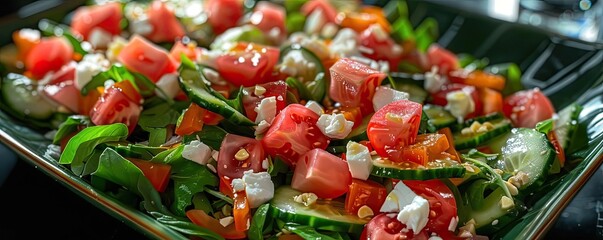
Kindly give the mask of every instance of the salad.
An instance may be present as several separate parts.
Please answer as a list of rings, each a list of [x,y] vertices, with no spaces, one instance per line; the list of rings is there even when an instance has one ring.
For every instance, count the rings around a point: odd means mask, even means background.
[[[127,205],[149,214],[161,223],[191,238],[216,239],[455,239],[493,238],[528,212],[532,202],[546,190],[546,182],[569,171],[579,160],[570,158],[584,136],[577,121],[582,107],[576,103],[557,110],[538,88],[526,89],[521,84],[521,69],[514,63],[489,64],[489,60],[450,51],[439,45],[437,21],[428,17],[415,27],[409,19],[405,1],[390,1],[383,7],[365,5],[355,1],[304,0],[294,1],[244,1],[240,0],[156,1],[99,1],[78,8],[63,24],[43,19],[37,29],[22,29],[13,33],[13,56],[3,58],[0,106],[3,111],[47,135],[52,141],[47,153],[97,189]]]

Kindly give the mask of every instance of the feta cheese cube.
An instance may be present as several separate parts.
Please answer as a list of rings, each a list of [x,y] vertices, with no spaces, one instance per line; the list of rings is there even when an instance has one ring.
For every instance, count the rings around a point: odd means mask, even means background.
[[[245,182],[240,178],[236,178],[235,180],[234,178],[231,184],[232,187],[235,192],[240,192],[245,190],[246,186]]]
[[[208,163],[211,157],[212,153],[212,151],[209,146],[197,140],[194,140],[184,146],[184,148],[182,152],[182,156],[186,159],[191,160],[200,164],[205,165]]]
[[[359,56],[361,55],[358,49],[358,34],[353,30],[349,28],[344,28],[339,30],[329,46],[329,50],[334,54],[337,54],[342,57]]]
[[[272,97],[264,98],[254,110],[258,113],[255,121],[256,123],[260,123],[261,121],[265,121],[269,123],[271,123],[274,118],[275,118],[276,114],[276,99],[273,95]]]
[[[409,228],[412,229],[414,233],[418,233],[427,225],[430,210],[429,209],[429,202],[424,198],[420,196],[415,196],[410,204],[405,205],[400,211],[397,217],[398,220]]]
[[[431,71],[425,73],[424,75],[425,79],[424,83],[424,87],[428,92],[433,93],[440,91],[443,85],[446,84],[447,80],[446,78],[438,74],[438,68],[439,67],[436,66],[432,67]]]
[[[88,38],[89,43],[93,46],[92,47],[96,49],[101,48],[106,48],[112,40],[112,34],[98,27],[94,27],[89,34]]]
[[[346,158],[350,172],[353,178],[364,180],[367,180],[372,170],[372,159],[368,148],[364,145],[357,143],[353,141],[349,141],[346,147]]]
[[[255,136],[258,136],[263,134],[269,129],[270,125],[266,120],[262,120],[255,128]]]
[[[373,106],[375,111],[377,111],[383,107],[384,106],[390,103],[401,100],[408,100],[409,96],[409,94],[405,92],[399,91],[396,90],[385,86],[380,86],[376,88],[376,91],[372,100],[373,102]]]
[[[164,74],[156,83],[157,89],[155,91],[156,95],[161,97],[165,99],[172,99],[177,95],[180,90],[179,82],[178,79],[179,75],[175,73],[167,73],[169,74]],[[158,89],[161,89],[162,90],[164,94],[161,93]]]
[[[326,114],[322,114],[318,120],[317,125],[320,130],[324,134],[328,137],[336,139],[342,139],[346,137],[351,131],[354,123],[345,119],[344,115],[340,113],[338,114],[333,113],[332,115]]]
[[[130,22],[130,29],[133,34],[145,35],[149,34],[153,32],[153,26],[149,21],[147,17],[139,19]]]
[[[311,12],[309,16],[306,19],[306,21],[304,27],[304,32],[308,33],[309,34],[319,34],[322,28],[326,23],[327,19],[321,8],[316,8],[315,10]]]
[[[261,172],[255,173],[251,170],[245,172],[242,178],[246,185],[245,189],[246,193],[247,199],[251,208],[256,208],[272,199],[274,195],[274,185],[268,172]]]
[[[456,117],[459,123],[463,122],[465,116],[475,110],[475,104],[470,94],[462,90],[458,90],[447,93],[446,97],[447,101],[447,106],[446,104],[445,109],[449,111],[455,117]]]
[[[394,189],[389,193],[380,210],[380,212],[398,212],[405,206],[411,203],[417,195],[401,181],[395,185]]]
[[[306,103],[305,107],[306,107],[319,115],[320,115],[324,114],[324,110],[322,106],[317,102],[312,100],[310,100]]]
[[[101,72],[105,71],[108,67],[110,63],[106,60],[102,54],[87,54],[77,65],[75,71],[75,79],[74,84],[77,89],[81,90],[87,83],[91,81],[93,77]]]

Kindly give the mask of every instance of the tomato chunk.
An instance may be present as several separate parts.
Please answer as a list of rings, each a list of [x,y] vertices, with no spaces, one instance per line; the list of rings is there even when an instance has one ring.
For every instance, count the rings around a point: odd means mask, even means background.
[[[330,199],[338,197],[348,192],[350,184],[352,183],[352,178],[346,162],[342,159],[327,152],[321,149],[314,149],[300,157],[294,172],[293,178],[291,184],[292,188],[304,192],[310,192],[314,193],[320,198],[326,198]],[[337,171],[332,170],[337,169]]]
[[[422,105],[408,100],[401,100],[389,104],[377,111],[371,118],[367,127],[367,134],[370,142],[375,150],[380,156],[398,158],[399,150],[403,147],[413,144],[417,136],[419,126],[422,113]]]
[[[411,162],[419,164],[424,166],[430,161],[437,160],[450,146],[446,137],[444,134],[422,134],[416,136],[416,142],[412,145],[404,147],[400,149],[392,149],[389,153],[389,160],[396,162]]]
[[[186,216],[195,224],[208,229],[218,234],[227,239],[243,239],[247,237],[246,233],[244,231],[240,231],[236,230],[235,224],[231,224],[226,227],[222,226],[218,220],[210,216],[202,210],[193,209],[186,212]]]
[[[250,17],[251,24],[255,25],[262,31],[270,36],[272,36],[273,31],[278,31],[277,37],[277,41],[286,36],[285,23],[285,17],[286,13],[284,7],[281,6],[274,3],[263,1],[259,1],[255,7],[254,11]]]
[[[156,82],[165,74],[174,72],[177,69],[172,60],[164,49],[157,46],[140,36],[136,35],[131,38],[129,43],[122,49],[118,56],[118,60],[128,69],[142,74],[150,79],[151,81]]]
[[[178,122],[175,131],[176,134],[181,136],[188,135],[192,134],[201,130],[203,126],[203,119],[207,110],[204,109],[192,102],[186,110],[185,108],[182,118]]]
[[[119,35],[121,31],[120,23],[122,19],[122,8],[120,3],[115,2],[111,2],[102,5],[82,6],[75,10],[71,23],[71,28],[82,36],[85,40],[89,40],[92,31],[96,28],[98,28],[112,35]]]
[[[427,224],[425,230],[431,233],[434,232],[441,236],[451,231],[448,231],[449,226],[452,219],[457,217],[457,208],[456,201],[452,192],[441,180],[437,179],[423,181],[415,180],[407,180],[403,181],[412,191],[428,200],[430,207],[430,216]]]
[[[424,230],[415,235],[412,230],[407,228],[406,225],[397,220],[395,215],[383,213],[373,217],[370,222],[365,225],[365,228],[360,238],[364,240],[368,239],[373,240],[380,240],[403,239],[428,240],[429,236]]]
[[[169,183],[171,171],[171,166],[167,164],[155,163],[139,159],[128,158],[128,160],[138,167],[142,171],[144,176],[150,181],[155,189],[159,192],[164,192]]]
[[[235,0],[208,0],[205,4],[207,11],[208,17],[208,21],[211,25],[215,34],[220,34],[228,29],[236,26],[239,20],[244,14],[243,1]]]
[[[460,68],[460,65],[457,56],[453,53],[437,44],[431,44],[428,50],[427,55],[431,66],[437,66],[440,74],[444,75],[448,75],[450,72]]]
[[[184,28],[171,10],[167,6],[163,1],[156,0],[152,2],[147,12],[149,23],[153,26],[153,30],[147,35],[145,37],[154,42],[173,42],[178,39],[183,37],[185,34]]]
[[[73,56],[74,51],[72,46],[62,37],[51,37],[47,38],[44,38],[29,51],[25,60],[25,68],[32,74],[33,78],[40,79],[44,77],[47,73],[60,70],[62,67],[70,62]]]
[[[346,58],[341,58],[330,68],[331,80],[329,92],[329,97],[347,107],[361,107],[363,111],[363,114],[369,113],[374,111],[372,105],[372,99],[374,95],[376,87],[380,85],[383,80],[386,76],[385,74],[375,70],[362,63]]]
[[[256,139],[240,136],[233,134],[227,134],[223,140],[221,145],[217,162],[217,172],[220,177],[227,177],[231,179],[240,178],[242,177],[245,171],[252,170],[255,172],[266,171],[262,167],[262,161],[266,159],[261,143]],[[246,152],[247,156],[245,157],[237,157],[246,155],[242,152]]]
[[[555,111],[553,106],[548,97],[541,92],[538,88],[532,88],[534,89],[523,90],[506,97],[503,103],[503,111],[506,117],[509,117],[515,127],[522,127],[533,128],[539,122],[551,118]]]
[[[349,191],[347,195],[346,194],[345,207],[346,211],[351,214],[356,215],[358,211],[358,209],[365,205],[371,208],[374,213],[379,212],[381,207],[387,196],[387,189],[382,185],[376,182],[369,180],[364,181],[357,179],[353,179],[352,183],[349,187]]]
[[[273,70],[278,60],[280,50],[276,48],[262,45],[249,43],[238,43],[240,44],[225,54],[220,56],[216,60],[216,67],[221,76],[227,81],[237,86],[243,86],[247,87],[263,83],[270,82]]]
[[[95,104],[90,113],[91,121],[96,125],[105,125],[115,123],[123,123],[127,125],[130,133],[134,130],[137,124],[141,111],[140,102],[141,104],[141,96],[133,87],[129,81],[121,81],[106,89],[101,97]]]
[[[290,104],[278,114],[273,121],[269,129],[261,140],[263,146],[267,153],[272,156],[278,156],[291,166],[295,166],[300,156],[315,148],[326,149],[330,139],[324,135],[316,125],[319,115],[304,106],[299,104]]]

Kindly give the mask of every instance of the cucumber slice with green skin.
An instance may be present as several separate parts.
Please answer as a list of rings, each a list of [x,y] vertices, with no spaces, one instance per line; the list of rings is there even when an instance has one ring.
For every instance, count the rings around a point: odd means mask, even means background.
[[[282,186],[275,190],[274,198],[270,201],[272,216],[285,222],[291,222],[313,227],[320,230],[327,230],[359,234],[364,228],[364,224],[368,223],[368,219],[359,218],[358,216],[347,213],[344,208],[344,203],[336,200],[329,200],[319,199],[313,204],[309,206],[293,201],[294,197],[303,193],[293,189],[289,186]]]
[[[501,113],[499,112],[495,112],[493,113],[492,113],[477,117],[469,119],[468,119],[463,123],[463,127],[468,127],[475,122],[483,123],[487,121],[493,121],[503,119],[506,117]]]
[[[499,162],[499,168],[506,172],[515,174],[521,172],[527,174],[529,180],[517,189],[528,192],[530,191],[525,189],[537,188],[543,184],[556,156],[556,152],[554,148],[547,138],[545,134],[529,128],[516,128],[511,131],[511,135],[507,141],[505,146],[501,148],[502,158]]]
[[[51,118],[56,111],[56,106],[52,104],[49,100],[45,98],[39,90],[40,85],[36,82],[20,74],[10,73],[2,81],[1,89],[2,101],[11,113],[17,117],[24,120],[43,120]]]
[[[404,162],[400,163],[391,161],[387,159],[377,156],[373,156],[372,162],[373,164],[371,175],[375,176],[393,178],[403,180],[425,180],[443,178],[456,178],[463,177],[466,170],[464,166],[453,160],[437,160],[433,162],[429,162],[426,167],[410,162]]]
[[[582,106],[575,103],[561,110],[558,114],[558,119],[556,119],[555,124],[554,130],[557,137],[559,143],[563,149],[568,149],[571,143],[572,136],[576,131],[578,127],[578,121]]]
[[[294,77],[303,83],[309,82],[315,80],[317,75],[322,72],[324,73],[325,69],[320,60],[314,53],[298,44],[292,44],[280,49],[280,54],[279,63],[281,63],[287,58],[293,58],[295,62],[299,64],[296,68],[297,72],[293,77]]]
[[[428,117],[429,119],[429,124],[431,124],[437,128],[438,129],[448,127],[456,123],[456,118],[450,114],[451,113],[443,108],[443,107],[435,105],[430,104],[426,104],[423,106],[423,110]]]
[[[501,150],[503,146],[505,146],[507,140],[511,135],[510,131],[506,133],[505,133],[494,138],[490,140],[483,144],[483,146],[487,146],[492,152],[493,153],[501,153]]]
[[[357,127],[353,128],[349,135],[345,139],[339,140],[335,140],[337,139],[332,140],[330,145],[333,146],[345,146],[349,141],[353,141],[358,142],[365,140],[369,140],[366,132],[368,124],[373,114],[364,117],[362,123],[360,123]]]
[[[459,150],[477,147],[494,138],[498,136],[502,135],[512,129],[511,122],[505,118],[501,119],[495,120],[490,122],[494,127],[494,128],[485,132],[479,133],[474,133],[466,135],[461,133],[460,131],[455,132],[453,135],[456,150]]]

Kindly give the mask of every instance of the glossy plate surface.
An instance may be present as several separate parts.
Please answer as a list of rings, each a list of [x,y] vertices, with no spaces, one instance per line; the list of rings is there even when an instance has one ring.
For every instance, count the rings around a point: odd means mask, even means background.
[[[584,106],[580,119],[580,124],[585,127],[588,143],[574,155],[582,160],[568,173],[562,177],[549,180],[542,191],[534,196],[533,206],[528,213],[496,236],[505,239],[538,239],[544,237],[559,215],[572,198],[598,168],[603,160],[603,51],[601,45],[568,39],[527,26],[509,23],[435,5],[421,3],[410,7],[413,9],[411,19],[416,24],[426,17],[433,17],[438,21],[440,34],[439,43],[457,53],[469,53],[478,58],[488,57],[490,64],[510,62],[518,63],[523,73],[522,81],[526,87],[538,87],[549,96],[558,110],[576,101]],[[45,132],[35,131],[0,111],[0,140],[15,151],[25,160],[99,208],[149,237],[159,239],[186,239],[186,237],[156,221],[144,213],[120,203],[101,191],[97,191],[87,182],[74,175],[69,169],[59,164],[56,158],[46,153],[50,140],[44,137]]]

